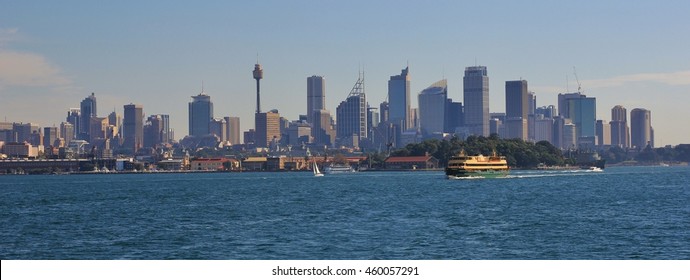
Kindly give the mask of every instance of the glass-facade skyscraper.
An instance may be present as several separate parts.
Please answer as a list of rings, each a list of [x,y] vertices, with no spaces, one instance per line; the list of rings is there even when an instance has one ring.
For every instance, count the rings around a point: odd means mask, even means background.
[[[89,137],[90,129],[91,117],[97,117],[97,103],[95,93],[92,93],[91,95],[82,100],[80,104],[80,108],[79,133],[78,138],[82,140],[90,140],[90,135]]]
[[[466,67],[463,79],[463,96],[465,116],[465,125],[469,130],[470,134],[484,136],[489,136],[489,79],[486,66],[473,66]]]
[[[516,81],[506,81],[505,85],[506,111],[506,118],[505,122],[507,138],[519,138],[523,140],[527,140],[528,134],[528,125],[527,125],[529,109],[529,94],[526,80],[520,80]]]
[[[196,96],[192,96],[192,102],[189,102],[189,135],[194,136],[202,136],[210,134],[210,123],[213,118],[213,104],[211,101],[210,96],[205,94],[202,89],[202,92]]]
[[[389,122],[397,126],[399,126],[402,131],[406,130],[412,126],[412,121],[410,111],[411,106],[410,101],[410,83],[411,79],[409,75],[409,67],[402,70],[400,75],[390,76],[390,80],[388,82],[388,97],[389,107],[388,118]]]
[[[434,133],[440,133],[445,132],[446,128],[445,122],[446,116],[447,90],[447,80],[443,79],[434,83],[419,93],[418,98],[421,131],[425,137]]]

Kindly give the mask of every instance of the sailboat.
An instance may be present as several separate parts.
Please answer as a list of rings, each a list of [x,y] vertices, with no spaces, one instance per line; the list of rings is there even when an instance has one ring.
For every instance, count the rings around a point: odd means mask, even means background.
[[[314,160],[313,165],[313,172],[315,177],[321,177],[325,175],[319,171],[318,166]]]

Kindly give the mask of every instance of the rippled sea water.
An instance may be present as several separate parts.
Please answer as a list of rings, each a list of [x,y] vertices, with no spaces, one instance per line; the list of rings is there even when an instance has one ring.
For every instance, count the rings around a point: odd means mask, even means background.
[[[570,171],[514,171],[510,177],[501,179],[446,180],[442,172],[370,172],[314,177],[309,173],[211,173],[23,176],[0,176],[0,258],[7,259],[690,259],[690,167],[633,167],[609,168],[602,172]]]

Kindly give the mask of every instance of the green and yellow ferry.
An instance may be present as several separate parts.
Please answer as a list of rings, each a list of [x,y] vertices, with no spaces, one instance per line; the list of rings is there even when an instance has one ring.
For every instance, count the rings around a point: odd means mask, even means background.
[[[509,169],[506,158],[503,156],[497,156],[495,151],[489,156],[484,156],[480,154],[475,156],[470,156],[466,155],[464,150],[462,150],[456,155],[451,157],[445,170],[448,179],[473,177],[482,178],[487,178],[504,177],[508,175]]]

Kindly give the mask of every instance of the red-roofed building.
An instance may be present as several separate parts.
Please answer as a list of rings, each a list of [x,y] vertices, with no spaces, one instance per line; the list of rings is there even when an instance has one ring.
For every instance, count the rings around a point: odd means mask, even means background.
[[[412,156],[394,157],[390,157],[385,161],[385,165],[386,169],[412,170],[421,169],[434,169],[438,168],[439,160],[432,156],[428,155],[426,156]]]

